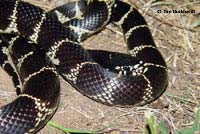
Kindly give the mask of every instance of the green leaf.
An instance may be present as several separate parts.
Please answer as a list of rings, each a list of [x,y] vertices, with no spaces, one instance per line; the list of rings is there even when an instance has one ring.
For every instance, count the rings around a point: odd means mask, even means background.
[[[161,133],[162,134],[167,134],[167,128],[163,125],[165,124],[161,122],[161,124],[160,122],[158,126]]]
[[[150,131],[151,134],[158,134],[158,128],[157,124],[154,123],[154,119],[153,118],[152,113],[148,112],[146,113],[147,123],[149,127]]]
[[[180,130],[179,131],[180,134],[199,134],[200,132],[200,108],[198,109],[197,110],[194,122],[191,128],[184,128]]]
[[[100,129],[94,130],[79,130],[66,128],[55,123],[51,121],[50,120],[47,124],[47,125],[58,129],[62,131],[66,134],[74,133],[78,133],[91,134],[96,134],[100,133],[106,129],[110,127],[105,127]]]
[[[195,104],[198,104],[194,101],[193,101],[186,97],[178,96],[172,94],[165,92],[167,93],[163,93],[167,96],[172,97],[178,99],[183,102],[187,102]]]
[[[196,26],[194,27],[200,27],[200,22],[197,22]]]

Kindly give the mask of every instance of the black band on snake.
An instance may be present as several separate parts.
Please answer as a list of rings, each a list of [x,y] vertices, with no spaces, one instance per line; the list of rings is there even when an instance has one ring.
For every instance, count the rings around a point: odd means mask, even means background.
[[[73,85],[76,89],[88,97],[96,101],[107,105],[116,106],[122,106],[143,105],[151,102],[158,98],[163,93],[167,86],[168,82],[167,69],[165,61],[155,45],[155,44],[149,29],[144,19],[137,10],[128,4],[118,0],[104,0],[82,1],[76,2],[56,8],[46,13],[46,12],[39,8],[26,2],[15,0],[0,0],[0,33],[14,34],[18,36],[8,35],[2,35],[2,39],[0,46],[2,51],[0,53],[5,57],[0,59],[1,66],[12,76],[15,87],[19,90],[19,81],[22,83],[22,87],[16,100],[0,108],[0,133],[5,134],[12,134],[35,133],[41,129],[54,114],[59,104],[59,94],[60,84],[58,78],[58,73],[67,81]],[[86,50],[79,44],[89,36],[99,31],[111,22],[121,28],[128,48],[128,54],[96,50]],[[7,53],[10,54],[20,79],[17,79],[17,74],[8,62]]]

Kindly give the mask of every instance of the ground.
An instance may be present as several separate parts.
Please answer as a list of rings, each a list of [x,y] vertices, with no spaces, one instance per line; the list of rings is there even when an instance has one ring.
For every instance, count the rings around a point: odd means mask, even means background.
[[[95,129],[110,126],[108,130],[113,130],[107,134],[138,134],[142,133],[142,129],[145,128],[146,123],[145,112],[152,112],[156,122],[162,121],[171,133],[175,134],[178,129],[185,127],[190,127],[194,121],[195,111],[200,105],[200,32],[200,27],[196,27],[199,22],[200,24],[200,10],[199,8],[200,4],[199,0],[194,0],[190,2],[186,0],[179,1],[165,0],[154,2],[156,1],[140,0],[129,0],[127,2],[135,6],[144,16],[149,25],[156,43],[167,63],[169,75],[169,84],[165,92],[158,100],[151,104],[142,107],[122,108],[106,106],[93,101],[84,96],[75,90],[71,85],[67,83],[61,78],[61,102],[58,110],[51,121],[66,127],[76,129]],[[94,49],[100,49],[124,52],[126,49],[122,34],[121,34],[120,30],[109,25],[103,31],[87,40],[83,43],[85,48]],[[0,105],[8,103],[16,97],[11,80],[3,70],[0,70]],[[55,6],[65,3],[64,0],[26,0],[47,10],[52,8]],[[46,127],[39,132],[41,134],[60,134],[63,132],[51,127]],[[194,13],[170,13],[167,11],[172,11],[173,9],[180,10],[194,10]]]

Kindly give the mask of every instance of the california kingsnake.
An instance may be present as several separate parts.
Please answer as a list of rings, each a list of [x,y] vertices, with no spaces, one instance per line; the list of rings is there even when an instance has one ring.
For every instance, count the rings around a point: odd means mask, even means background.
[[[59,99],[59,81],[57,77],[57,70],[65,80],[69,82],[82,93],[92,99],[107,105],[117,105],[121,106],[142,105],[151,102],[160,96],[164,91],[168,82],[167,70],[165,62],[162,56],[156,47],[149,29],[144,19],[135,8],[126,3],[116,0],[99,0],[74,2],[70,5],[57,8],[47,13],[41,9],[28,3],[16,0],[0,0],[0,32],[18,35],[23,37],[12,37],[2,36],[1,49],[6,50],[7,45],[4,42],[11,43],[8,47],[9,52],[16,67],[23,86],[22,91],[17,99],[11,103],[1,108],[0,113],[0,132],[4,134],[19,134],[27,132],[34,133],[41,129],[54,113],[58,105]],[[104,51],[86,51],[79,43],[89,36],[96,32],[109,23],[113,23],[121,28],[124,34],[124,37],[128,47],[128,54],[119,53]],[[4,68],[8,66],[6,70],[12,76],[17,77],[9,63],[5,62],[7,59],[5,51],[0,53],[5,56],[1,62]],[[17,86],[19,82],[13,77],[14,84]],[[67,10],[68,12],[69,21],[65,16]],[[71,7],[77,8],[77,10],[70,11]],[[30,41],[34,43],[26,45]]]

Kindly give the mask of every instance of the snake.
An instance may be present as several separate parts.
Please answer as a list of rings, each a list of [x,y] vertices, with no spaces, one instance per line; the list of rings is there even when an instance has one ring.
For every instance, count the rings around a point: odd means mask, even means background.
[[[152,102],[162,95],[168,84],[168,76],[166,63],[162,55],[156,46],[149,28],[143,16],[131,5],[125,2],[118,0],[82,0],[64,5],[47,12],[32,4],[19,0],[0,0],[0,26],[1,40],[0,38],[1,50],[0,55],[4,56],[0,60],[2,68],[11,76],[18,95],[16,99],[10,103],[1,107],[0,112],[0,133],[5,134],[13,134],[36,133],[42,129],[55,113],[60,101],[60,88],[59,75],[81,93],[89,98],[106,105],[113,106],[128,107],[138,105],[144,105]],[[112,52],[104,50],[88,50],[82,47],[82,42],[89,37],[100,31],[111,22],[122,30],[127,47],[127,53]],[[14,69],[8,61],[8,55],[10,55],[15,67]]]

